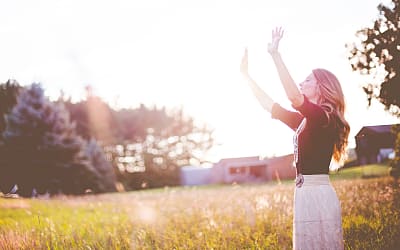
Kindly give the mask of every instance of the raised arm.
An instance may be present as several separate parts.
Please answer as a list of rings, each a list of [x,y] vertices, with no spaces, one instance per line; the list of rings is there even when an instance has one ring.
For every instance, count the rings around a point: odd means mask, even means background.
[[[248,72],[248,52],[246,47],[244,54],[242,58],[240,69],[243,76],[246,81],[249,85],[253,93],[257,99],[264,109],[271,113],[274,102],[271,97],[262,90],[258,85],[250,76]]]
[[[282,28],[275,28],[275,30],[272,30],[272,41],[268,45],[268,51],[271,55],[279,75],[280,79],[285,91],[288,98],[294,106],[299,106],[304,102],[304,98],[291,76],[278,50],[280,40],[283,36],[283,32]]]

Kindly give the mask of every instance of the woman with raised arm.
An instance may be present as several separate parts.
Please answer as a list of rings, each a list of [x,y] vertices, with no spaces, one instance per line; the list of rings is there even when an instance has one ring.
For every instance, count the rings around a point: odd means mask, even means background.
[[[294,160],[297,174],[294,198],[293,234],[293,249],[343,249],[343,239],[340,202],[329,180],[329,168],[332,160],[339,162],[344,154],[350,129],[348,122],[344,119],[345,102],[341,86],[337,78],[330,71],[323,69],[314,69],[304,81],[297,86],[288,71],[278,50],[279,43],[283,35],[283,30],[277,27],[272,33],[272,40],[268,47],[268,51],[271,55],[278,72],[283,88],[295,111],[290,111],[285,109],[271,99],[256,83],[248,74],[248,57],[246,48],[241,65],[241,71],[256,97],[264,108],[271,113],[272,118],[278,119],[290,127],[294,132]]]

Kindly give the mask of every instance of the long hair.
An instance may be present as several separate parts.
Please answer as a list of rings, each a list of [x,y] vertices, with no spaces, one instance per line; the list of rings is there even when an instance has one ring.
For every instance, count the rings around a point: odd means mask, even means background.
[[[334,74],[327,70],[323,69],[314,69],[312,72],[316,79],[320,96],[318,102],[321,106],[327,110],[329,118],[334,120],[334,125],[337,132],[334,139],[333,159],[338,162],[342,160],[345,155],[346,149],[348,142],[348,138],[350,130],[350,127],[344,116],[345,110],[345,101],[343,92],[340,83]]]

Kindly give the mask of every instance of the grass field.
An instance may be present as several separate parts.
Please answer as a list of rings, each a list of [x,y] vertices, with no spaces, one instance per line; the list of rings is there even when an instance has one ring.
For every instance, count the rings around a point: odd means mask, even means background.
[[[331,173],[330,177],[332,180],[339,179],[348,179],[369,178],[373,178],[385,176],[389,176],[390,171],[390,167],[384,165],[380,165],[372,164],[374,165],[369,165],[358,167],[347,168],[343,169],[339,169],[339,171],[332,173]]]
[[[280,184],[273,183],[258,185],[233,185],[205,187],[185,187],[138,191],[134,192],[72,197],[61,196],[47,200],[35,199],[0,199],[0,249],[292,249],[292,244],[293,182]],[[400,244],[400,181],[395,181],[379,166],[369,166],[372,174],[368,175],[366,169],[344,169],[332,175],[332,183],[336,190],[342,205],[343,224],[345,244],[345,249],[396,249]]]

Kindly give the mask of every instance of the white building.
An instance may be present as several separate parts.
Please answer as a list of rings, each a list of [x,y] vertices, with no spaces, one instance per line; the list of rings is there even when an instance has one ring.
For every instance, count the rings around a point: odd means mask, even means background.
[[[180,173],[181,185],[187,186],[202,185],[211,184],[212,182],[212,166],[205,167],[201,166],[182,166],[181,169]]]

